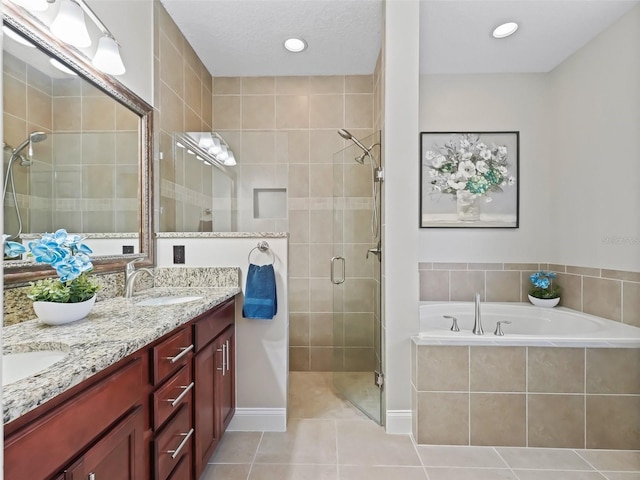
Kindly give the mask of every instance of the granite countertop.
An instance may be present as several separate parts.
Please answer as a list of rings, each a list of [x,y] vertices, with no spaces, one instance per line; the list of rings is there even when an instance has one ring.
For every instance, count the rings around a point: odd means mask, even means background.
[[[8,423],[115,363],[240,292],[240,288],[236,286],[214,288],[194,287],[157,287],[139,292],[131,298],[118,297],[96,303],[92,311],[86,319],[60,326],[48,326],[37,320],[33,320],[3,328],[4,354],[41,350],[61,350],[69,352],[63,359],[37,374],[4,386],[2,395],[3,405],[3,423]],[[202,299],[179,304],[158,306],[139,306],[135,304],[143,299],[168,295],[173,296],[202,296]]]

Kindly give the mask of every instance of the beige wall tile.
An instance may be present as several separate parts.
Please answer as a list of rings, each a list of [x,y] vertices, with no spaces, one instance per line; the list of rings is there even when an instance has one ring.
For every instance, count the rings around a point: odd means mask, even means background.
[[[120,131],[125,130],[136,132],[138,132],[140,120],[138,116],[134,113],[122,105],[116,103],[115,110],[115,120],[116,124],[115,128]]]
[[[305,76],[280,76],[275,78],[276,86],[275,84],[276,94],[299,95],[309,95],[309,77]]]
[[[422,391],[468,391],[469,387],[469,347],[443,346],[419,346],[417,356],[417,390]]]
[[[183,35],[180,31],[175,23],[162,5],[158,5],[159,27],[161,32],[165,34],[169,40],[173,43],[180,52],[182,51],[185,40]]]
[[[520,273],[516,271],[486,271],[486,301],[493,302],[521,302]]]
[[[290,228],[289,231],[289,239],[290,243],[309,243],[309,210],[289,210],[288,216]]]
[[[228,96],[214,95],[213,98],[213,127],[217,130],[229,130],[240,129],[242,122],[241,97],[229,95]]]
[[[449,301],[449,272],[445,270],[425,270],[419,272],[420,280],[420,301]]]
[[[375,293],[375,281],[371,279],[348,279],[344,286],[348,289],[348,293],[345,293],[344,303],[343,304],[345,312],[372,312],[374,307]]]
[[[162,81],[160,84],[160,99],[161,97],[160,108],[162,113],[161,118],[161,126],[164,131],[169,132],[184,131],[184,102],[173,90]]]
[[[276,128],[280,129],[293,128],[308,128],[309,124],[309,109],[308,96],[304,95],[278,95],[276,98]]]
[[[312,130],[309,132],[310,150],[310,163],[328,163],[332,165],[334,154],[344,148],[344,142],[334,129],[329,130]]]
[[[365,243],[370,242],[372,237],[371,232],[371,211],[367,210],[344,210],[344,241],[347,243]]]
[[[331,347],[309,347],[310,357],[310,367],[309,367],[311,371],[334,371],[334,349]]]
[[[536,394],[528,396],[528,447],[580,448],[584,448],[585,440],[584,420],[585,416],[584,407],[584,395],[545,395]]]
[[[138,179],[138,169],[137,165],[124,165],[116,167],[116,197],[120,199],[127,198],[137,199],[137,194],[139,182]]]
[[[227,95],[231,94],[236,95],[241,93],[241,77],[214,77],[213,86],[213,95]]]
[[[114,102],[108,98],[93,97],[83,98],[82,105],[82,130],[114,130],[116,125],[116,114]]]
[[[184,105],[184,129],[187,131],[202,131],[202,120],[196,112],[189,107],[190,106]]]
[[[190,67],[186,66],[184,70],[184,98],[186,102],[198,115],[202,116],[202,94],[203,86],[198,74]]]
[[[555,264],[548,264],[548,270],[550,270],[557,273],[562,273],[566,271],[566,267],[565,265]]]
[[[373,75],[349,75],[345,77],[345,93],[373,93]]]
[[[289,346],[289,371],[309,371],[310,364],[310,360],[309,347],[301,347]]]
[[[309,103],[310,113],[310,128],[341,128],[344,124],[344,99],[343,95],[311,95]]]
[[[309,88],[311,94],[327,94],[331,93],[344,94],[344,76],[313,76],[309,78]]]
[[[640,394],[640,348],[586,348],[586,392],[601,394]]]
[[[20,60],[16,57],[9,53],[5,51],[3,54],[3,64],[2,68],[4,74],[8,74],[20,81],[25,82],[26,78],[26,65],[24,61]]]
[[[82,133],[82,163],[93,165],[97,164],[110,165],[114,165],[116,153],[115,138],[115,133]]]
[[[310,242],[315,244],[320,243],[333,243],[333,212],[329,210],[313,210],[309,212],[310,218]]]
[[[267,94],[275,94],[275,77],[242,77],[241,82],[241,93],[244,95]]]
[[[309,244],[295,244],[291,243],[289,246],[289,275],[293,277],[309,277]]]
[[[433,269],[433,263],[429,262],[420,262],[419,265],[419,270],[429,270]]]
[[[39,90],[44,93],[48,96],[52,96],[52,79],[47,74],[43,73],[36,68],[28,64],[27,69],[27,84]]]
[[[433,264],[433,268],[435,269],[446,270],[467,270],[467,263],[457,263],[459,262],[452,263],[434,262]]]
[[[302,313],[309,312],[309,278],[289,278],[289,312],[294,313],[300,312]]]
[[[469,393],[418,393],[418,423],[417,428],[418,432],[417,443],[421,444],[444,445],[469,445]]]
[[[334,344],[334,334],[333,313],[309,313],[309,341],[311,346],[317,346],[332,347]]]
[[[242,129],[271,129],[275,128],[275,97],[272,95],[257,95],[253,96],[242,96]]]
[[[309,166],[301,164],[293,164],[289,166],[288,179],[288,197],[309,197]]]
[[[556,278],[555,283],[561,287],[561,297],[559,305],[579,311],[582,311],[582,276],[572,274],[558,273]]]
[[[309,163],[309,131],[303,130],[292,130],[290,131],[279,131],[276,135],[276,162],[281,163]]]
[[[640,327],[640,283],[623,282],[623,323]]]
[[[569,266],[569,264],[566,268],[566,273],[570,273],[588,276],[596,277],[600,277],[602,271],[598,268],[593,268],[577,266]]]
[[[328,278],[330,275],[330,261],[333,255],[333,244],[310,244],[310,276],[315,277]]]
[[[91,215],[83,215],[83,221],[82,230],[84,232],[91,233],[98,232],[96,233],[113,232],[115,227],[115,216],[114,212],[101,211],[97,212],[92,212]]]
[[[9,114],[22,119],[26,119],[27,109],[27,85],[22,81],[18,80],[11,76],[5,74],[3,77],[3,87],[4,113]]]
[[[539,264],[535,263],[505,263],[504,266],[504,270],[536,270],[539,268]]]
[[[589,277],[584,276],[583,279],[583,312],[617,321],[621,321],[622,311],[621,298],[622,282],[616,280],[612,280]]]
[[[32,87],[27,87],[27,119],[30,124],[34,124],[47,129],[52,129],[52,98],[48,95]]]
[[[541,347],[528,347],[528,392],[560,393],[584,393],[585,389],[584,383],[585,367],[585,352],[583,348]]]
[[[373,100],[372,95],[364,94],[359,94],[357,95],[345,95],[344,106],[345,104],[345,119],[344,123],[347,128],[373,128]]]
[[[344,345],[348,347],[373,347],[374,337],[374,328],[375,322],[372,313],[346,313],[344,316]]]
[[[3,118],[3,141],[14,148],[28,137],[26,120],[4,113]]]
[[[485,347],[479,346],[470,348],[470,390],[478,392],[526,392],[526,347]]]
[[[634,272],[615,270],[601,269],[601,275],[603,278],[607,278],[623,280],[634,282],[640,282],[640,272]]]
[[[467,269],[470,270],[496,270],[498,271],[503,270],[503,264],[501,263],[468,263],[467,265]]]
[[[451,289],[450,287],[451,297],[451,301],[473,301],[474,295],[479,292],[483,301],[485,298],[485,273],[481,271],[451,271],[450,274]]]
[[[372,181],[370,167],[369,165],[360,165],[355,163],[344,165],[344,191],[343,195],[347,197],[368,197],[372,196]]]
[[[184,98],[184,72],[182,55],[179,49],[170,41],[168,36],[161,32],[160,37],[160,77],[163,82],[176,93],[179,97]]]
[[[310,278],[309,280],[310,290],[310,312],[333,312],[333,290],[332,288],[333,284],[327,279]]]
[[[114,170],[112,166],[107,166],[97,165],[95,166],[85,166],[83,169],[83,179],[82,192],[84,198],[113,198],[115,193]]]
[[[640,396],[608,395],[587,395],[586,400],[586,449],[615,449],[636,450],[640,449],[640,407]]]
[[[256,164],[272,164],[276,163],[275,147],[276,139],[276,133],[272,131],[247,131],[242,133],[242,140],[241,157],[243,165]],[[241,177],[240,181],[244,180]]]
[[[472,445],[515,446],[526,446],[526,394],[493,394],[471,393],[470,404],[470,437]],[[503,428],[506,424],[510,428]]]
[[[328,164],[309,164],[309,182],[309,197],[333,197],[333,166]]]

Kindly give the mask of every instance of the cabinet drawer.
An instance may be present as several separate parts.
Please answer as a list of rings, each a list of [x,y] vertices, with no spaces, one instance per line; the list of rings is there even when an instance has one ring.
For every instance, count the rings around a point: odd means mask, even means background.
[[[170,475],[169,480],[191,480],[191,467],[192,459],[191,452],[187,452],[181,459],[178,464],[178,465]]]
[[[183,329],[154,347],[152,356],[153,360],[153,384],[158,385],[166,378],[176,371],[190,360],[193,347],[190,331],[187,327]]]
[[[142,359],[138,357],[85,391],[16,433],[5,439],[4,461],[5,465],[4,476],[8,479],[37,479],[48,478],[81,451],[116,419],[124,414],[140,400],[140,385],[146,383]],[[36,454],[38,461],[33,461]]]
[[[204,316],[194,324],[194,341],[197,352],[209,343],[235,321],[235,299],[230,299],[212,312]]]
[[[191,404],[184,404],[176,415],[163,429],[156,437],[154,444],[154,451],[156,480],[166,480],[172,471],[184,456],[186,456],[191,452],[192,438],[194,432],[191,421]]]
[[[164,422],[175,412],[179,410],[181,406],[191,401],[193,388],[195,384],[191,379],[191,370],[189,362],[152,395],[153,407],[153,425],[154,429],[159,429]]]

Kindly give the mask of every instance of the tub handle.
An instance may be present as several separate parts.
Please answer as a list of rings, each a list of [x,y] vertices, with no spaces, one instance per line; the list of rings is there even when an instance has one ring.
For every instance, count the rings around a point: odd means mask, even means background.
[[[444,318],[453,320],[452,321],[452,325],[450,329],[451,331],[458,332],[460,331],[457,321],[457,318],[452,316],[446,315],[444,315]]]
[[[496,328],[494,332],[494,335],[499,336],[504,336],[504,332],[502,330],[501,325],[504,324],[510,324],[513,322],[506,320],[508,321],[498,321],[496,325]]]

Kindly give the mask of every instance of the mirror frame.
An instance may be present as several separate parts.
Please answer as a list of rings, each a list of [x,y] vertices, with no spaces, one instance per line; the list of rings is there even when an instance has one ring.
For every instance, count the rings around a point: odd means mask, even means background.
[[[92,258],[95,273],[111,273],[123,271],[125,265],[134,258],[144,258],[140,265],[154,265],[153,237],[153,216],[152,147],[153,107],[113,77],[97,70],[92,64],[89,58],[77,49],[61,41],[51,34],[47,26],[17,5],[2,1],[3,23],[19,33],[50,56],[57,59],[77,72],[82,77],[128,108],[140,117],[139,167],[140,179],[138,186],[138,215],[139,253],[129,255],[97,257]],[[22,260],[14,266],[3,263],[4,285],[21,284],[38,279],[56,276],[56,271],[47,265],[32,264],[27,266]]]

